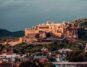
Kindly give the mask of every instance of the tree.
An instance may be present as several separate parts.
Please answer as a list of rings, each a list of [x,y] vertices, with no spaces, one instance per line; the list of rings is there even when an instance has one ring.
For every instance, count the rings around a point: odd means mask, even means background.
[[[79,51],[72,51],[74,52],[69,52],[67,55],[67,60],[71,62],[80,62],[85,61],[85,56],[83,52]]]

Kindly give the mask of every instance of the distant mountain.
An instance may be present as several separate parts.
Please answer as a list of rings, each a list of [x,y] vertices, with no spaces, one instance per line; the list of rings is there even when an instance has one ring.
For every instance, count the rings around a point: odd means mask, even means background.
[[[0,37],[3,37],[10,36],[10,34],[13,34],[9,31],[4,29],[0,29]]]
[[[24,31],[15,31],[17,32],[12,32],[12,36],[16,37],[20,37],[24,36]]]
[[[12,32],[5,29],[0,29],[0,37],[19,37],[24,36],[24,31],[20,31]]]

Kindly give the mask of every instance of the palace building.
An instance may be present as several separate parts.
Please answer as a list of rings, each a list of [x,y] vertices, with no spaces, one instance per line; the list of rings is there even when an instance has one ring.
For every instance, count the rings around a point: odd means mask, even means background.
[[[35,26],[31,28],[25,28],[25,39],[27,42],[31,42],[38,41],[39,38],[40,40],[45,38],[46,40],[47,36],[46,34],[48,33],[51,33],[53,37],[54,35],[57,39],[58,37],[61,38],[63,36],[67,38],[76,38],[79,36],[77,34],[78,26],[74,25],[76,24],[68,23],[59,23],[49,22],[45,22],[47,23],[40,24]]]

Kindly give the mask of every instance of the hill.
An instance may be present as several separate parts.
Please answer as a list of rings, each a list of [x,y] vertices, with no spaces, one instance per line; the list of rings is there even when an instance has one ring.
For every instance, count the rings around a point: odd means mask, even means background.
[[[80,27],[80,29],[78,29],[78,35],[79,39],[86,40],[87,42],[87,18],[83,19],[79,19],[72,21],[72,22]]]
[[[20,37],[24,36],[24,31],[20,31],[12,32],[5,29],[0,29],[0,37]]]
[[[79,19],[72,21],[74,24],[78,25],[83,28],[87,28],[87,18],[83,19]]]
[[[24,31],[15,31],[17,32],[12,32],[12,36],[15,37],[20,37],[24,36]]]

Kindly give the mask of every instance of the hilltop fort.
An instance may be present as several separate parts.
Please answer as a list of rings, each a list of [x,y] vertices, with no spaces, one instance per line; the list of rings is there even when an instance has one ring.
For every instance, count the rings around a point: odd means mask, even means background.
[[[74,39],[78,38],[77,31],[79,27],[73,23],[66,22],[62,23],[49,22],[47,21],[46,23],[40,24],[35,26],[31,28],[25,28],[25,41],[28,42],[33,43],[31,42],[36,42],[40,40],[40,41],[43,40],[50,40],[48,39],[53,40],[53,38],[54,38],[58,39],[56,40],[65,38],[69,39],[72,38],[70,39]]]

